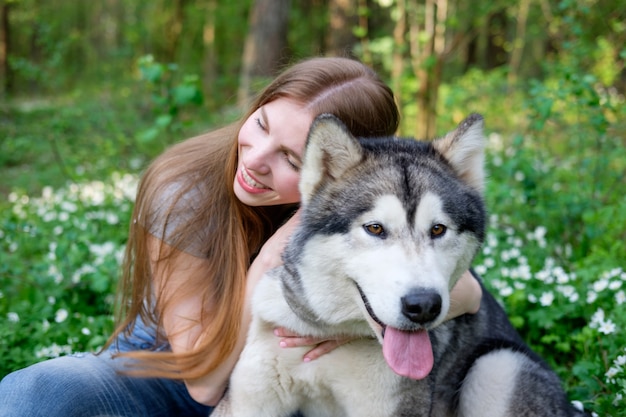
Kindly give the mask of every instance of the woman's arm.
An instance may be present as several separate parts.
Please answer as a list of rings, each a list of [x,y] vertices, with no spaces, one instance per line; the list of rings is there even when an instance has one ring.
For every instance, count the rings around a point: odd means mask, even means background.
[[[452,289],[450,296],[450,308],[446,317],[446,321],[465,314],[473,314],[477,313],[480,307],[482,296],[482,289],[476,278],[468,271],[466,271]]]
[[[180,289],[185,287],[188,277],[197,274],[203,274],[208,276],[208,262],[204,259],[183,252],[179,252],[163,261],[157,262],[158,254],[162,251],[175,251],[175,249],[153,236],[149,236],[148,242],[152,268],[152,276],[158,296],[167,299],[170,294],[174,294]],[[202,300],[200,296],[191,295],[175,305],[165,310],[163,314],[163,327],[173,353],[180,354],[194,350],[198,342],[202,330],[200,320],[202,309]],[[192,398],[201,404],[216,405],[223,393],[227,383],[229,374],[240,352],[235,349],[227,360],[210,374],[198,379],[184,381]],[[164,279],[164,269],[167,269],[167,279]]]
[[[200,378],[184,381],[191,396],[197,402],[212,406],[217,404],[222,397],[232,371],[244,346],[251,319],[250,300],[255,286],[267,271],[281,264],[281,255],[287,240],[298,220],[296,214],[267,241],[248,270],[247,278],[246,301],[242,317],[242,325],[233,352],[214,371]],[[199,320],[202,309],[202,300],[198,297],[191,296],[165,312],[163,318],[164,329],[173,352],[182,353],[195,349],[198,344],[202,329]],[[161,289],[160,296],[167,297],[171,293],[185,286],[186,278],[194,274],[203,274],[210,277],[207,262],[203,259],[182,252],[167,260],[167,280],[163,279],[163,270],[155,260],[163,243],[155,237],[149,237],[149,251],[152,257],[153,277],[156,287]],[[164,245],[165,250],[175,250],[172,248]]]

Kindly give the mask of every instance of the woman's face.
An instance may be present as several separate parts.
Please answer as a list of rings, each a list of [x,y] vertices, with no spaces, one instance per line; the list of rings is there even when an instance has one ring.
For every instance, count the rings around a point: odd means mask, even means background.
[[[238,156],[238,167],[234,183],[234,191],[238,199],[245,204],[252,206],[265,206],[300,202],[298,184],[303,152],[307,135],[314,117],[303,105],[286,98],[279,98],[260,107],[247,119],[239,131],[238,140],[239,147]]]

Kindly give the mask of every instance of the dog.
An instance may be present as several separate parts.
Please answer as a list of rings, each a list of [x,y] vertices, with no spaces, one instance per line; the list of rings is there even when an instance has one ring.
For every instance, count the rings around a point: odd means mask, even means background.
[[[445,320],[451,304],[450,291],[464,272],[468,270],[485,237],[486,211],[482,196],[485,181],[483,117],[474,113],[444,137],[428,142],[395,137],[368,139],[353,137],[341,121],[331,115],[319,115],[313,122],[306,143],[299,187],[301,195],[301,221],[283,253],[284,265],[269,272],[259,283],[252,298],[253,317],[246,345],[232,374],[227,393],[210,416],[228,417],[287,417],[300,413],[307,417],[489,416],[571,416],[584,415],[569,403],[556,374],[524,343],[509,321],[503,309],[484,287],[479,312]],[[352,340],[308,364],[301,358],[310,347],[281,349],[271,329],[281,326],[301,334],[323,338],[344,335]]]

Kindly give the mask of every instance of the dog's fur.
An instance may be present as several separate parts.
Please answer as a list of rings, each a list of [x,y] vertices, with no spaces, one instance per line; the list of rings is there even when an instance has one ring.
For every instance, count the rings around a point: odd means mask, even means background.
[[[579,414],[568,402],[556,375],[528,348],[510,324],[502,308],[484,288],[480,311],[444,321],[451,302],[449,291],[469,267],[484,238],[486,218],[482,197],[484,147],[483,118],[472,114],[447,136],[428,143],[399,138],[355,139],[335,117],[323,114],[314,121],[307,141],[300,185],[302,218],[284,253],[284,266],[271,272],[259,282],[253,300],[253,320],[245,348],[231,378],[229,391],[212,416],[267,417],[291,416],[298,410],[307,417],[333,416],[372,417],[399,416],[571,416]],[[271,330],[279,325],[300,334],[320,337],[351,336],[356,339],[307,364],[301,359],[308,348],[281,349]]]

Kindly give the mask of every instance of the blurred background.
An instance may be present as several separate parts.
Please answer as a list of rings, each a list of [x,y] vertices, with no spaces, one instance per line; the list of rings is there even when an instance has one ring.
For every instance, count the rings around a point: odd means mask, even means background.
[[[247,101],[283,67],[302,58],[321,55],[353,56],[373,67],[394,90],[402,113],[401,135],[431,138],[445,133],[473,111],[485,116],[488,138],[488,182],[486,198],[491,215],[488,238],[475,264],[524,337],[559,372],[571,397],[601,416],[626,416],[623,397],[626,392],[626,133],[626,8],[621,0],[235,0],[0,0],[0,363],[0,375],[45,358],[101,347],[112,326],[111,309],[137,179],[150,160],[170,144],[236,119]]]

